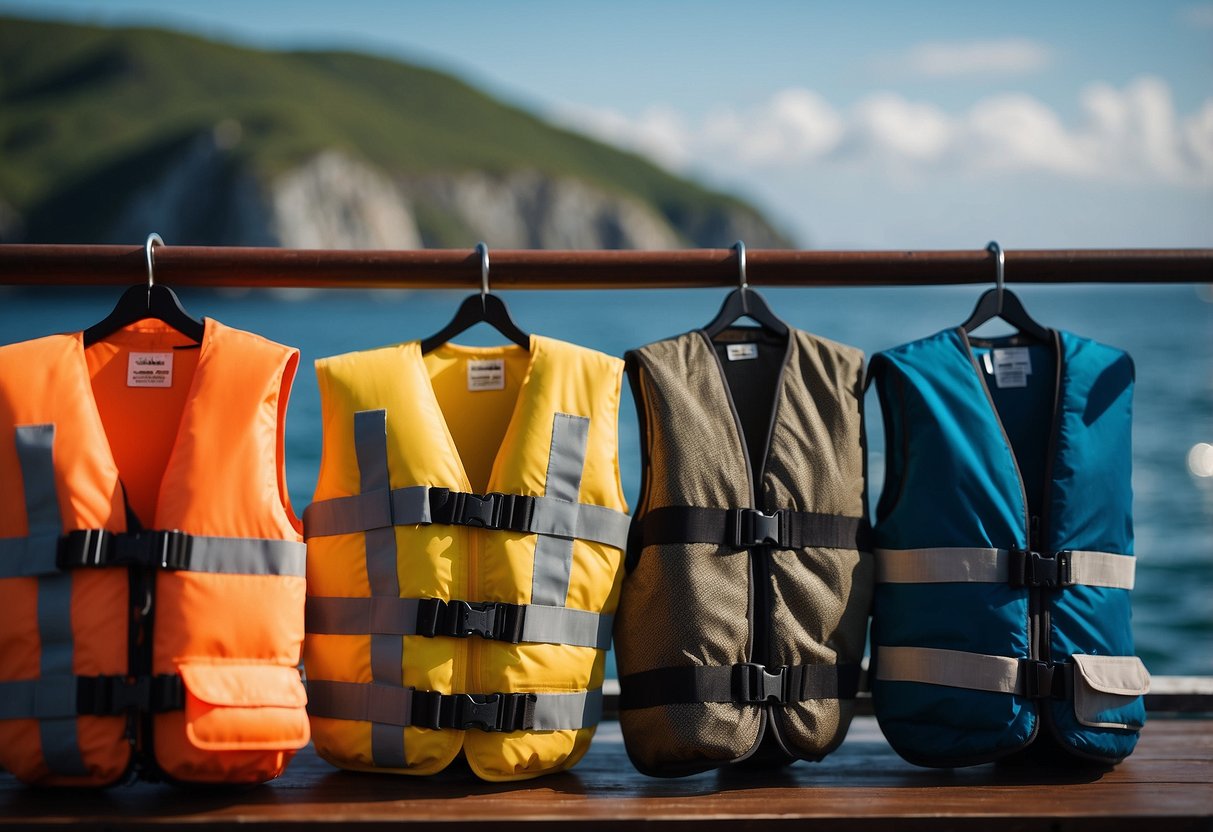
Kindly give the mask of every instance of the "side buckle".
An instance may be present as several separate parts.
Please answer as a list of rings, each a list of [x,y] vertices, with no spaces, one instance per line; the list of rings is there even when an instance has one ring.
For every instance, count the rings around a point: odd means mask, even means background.
[[[1046,553],[1012,548],[1010,552],[1009,575],[1010,586],[1021,587],[1057,588],[1074,585],[1071,578],[1071,551],[1067,550]]]
[[[750,663],[734,665],[734,691],[737,702],[744,704],[761,704],[767,702],[783,704],[789,701],[787,688],[788,678],[786,666],[769,667]]]
[[[780,509],[768,515],[758,509],[733,509],[729,516],[731,524],[730,541],[735,548],[748,548],[756,546],[770,546],[783,549],[786,545],[783,530],[784,510]]]
[[[1069,695],[1069,687],[1068,680],[1069,670],[1065,664],[1054,664],[1040,661],[1024,660],[1021,664],[1021,673],[1024,680],[1024,696],[1033,699],[1066,699]]]
[[[509,732],[531,729],[534,723],[534,708],[537,698],[535,694],[457,694],[443,695],[431,693],[426,699],[429,712],[425,720],[413,722],[425,727],[464,730],[476,729],[491,732]]]
[[[487,529],[526,532],[530,522],[534,500],[525,496],[493,492],[482,495],[432,487],[430,491],[432,521]]]
[[[468,602],[460,600],[423,599],[419,605],[417,623],[417,634],[427,637],[443,636],[459,638],[466,638],[474,635],[485,639],[517,643],[521,640],[522,622],[522,608],[516,605],[497,602]]]
[[[109,565],[111,560],[114,534],[104,529],[85,529],[69,531],[60,538],[56,558],[56,566],[60,569],[100,567]]]
[[[188,569],[192,544],[191,536],[179,530],[159,530],[117,534],[114,539],[114,556],[111,563],[115,565],[140,566],[147,568],[156,568],[176,570]]]

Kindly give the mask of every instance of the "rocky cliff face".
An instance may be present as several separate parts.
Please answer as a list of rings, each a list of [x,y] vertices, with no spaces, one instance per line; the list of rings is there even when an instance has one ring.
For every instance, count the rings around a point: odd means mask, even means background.
[[[639,200],[570,178],[556,178],[532,171],[497,174],[468,171],[410,177],[392,176],[339,151],[324,151],[296,167],[272,177],[255,175],[233,150],[233,142],[219,129],[178,141],[156,153],[156,163],[142,166],[140,178],[114,193],[113,183],[129,183],[126,175],[105,176],[109,217],[77,216],[66,230],[76,242],[127,243],[140,240],[152,229],[174,244],[280,246],[296,248],[408,248],[469,246],[479,239],[500,248],[597,249],[666,249],[687,246],[725,246],[740,238],[755,248],[785,244],[758,215],[744,208],[714,208],[700,216],[667,217]],[[62,240],[64,205],[86,201],[70,193],[60,195],[44,218],[34,217],[28,224],[0,203],[0,239]],[[59,224],[46,229],[48,220]]]

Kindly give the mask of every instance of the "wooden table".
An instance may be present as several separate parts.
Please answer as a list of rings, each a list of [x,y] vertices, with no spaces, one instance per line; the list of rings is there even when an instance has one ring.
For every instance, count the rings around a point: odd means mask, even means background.
[[[822,829],[1130,829],[1140,832],[1185,829],[1213,830],[1213,720],[1155,719],[1147,726],[1135,754],[1115,769],[1046,770],[992,766],[940,771],[915,768],[895,757],[871,717],[857,718],[843,747],[820,765],[802,763],[774,772],[716,772],[675,780],[650,779],[636,773],[627,760],[617,722],[604,722],[589,754],[573,772],[515,784],[482,784],[463,766],[428,779],[340,772],[317,758],[310,748],[301,753],[283,777],[262,787],[230,790],[192,790],[144,784],[95,792],[33,790],[0,774],[0,825],[23,827],[49,825],[106,828],[255,824],[259,830],[321,824],[383,826],[409,823],[453,830],[489,824],[496,829],[549,828],[574,822],[582,831],[620,826],[676,826],[688,829],[792,827]]]

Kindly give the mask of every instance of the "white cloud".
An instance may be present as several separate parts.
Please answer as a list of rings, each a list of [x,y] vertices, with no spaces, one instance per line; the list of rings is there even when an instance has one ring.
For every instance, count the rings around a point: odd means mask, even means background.
[[[1053,60],[1053,50],[1044,43],[1024,38],[1007,37],[998,39],[950,42],[927,42],[916,45],[900,59],[895,61],[896,65],[913,74],[934,78],[976,75],[1022,75],[1037,72],[1047,67]]]
[[[1043,102],[1027,94],[1000,94],[979,99],[966,110],[952,115],[927,102],[911,100],[892,92],[877,92],[842,110],[811,89],[786,89],[755,105],[721,107],[700,120],[689,119],[670,107],[652,108],[633,118],[617,112],[570,109],[561,114],[563,121],[614,143],[645,153],[673,168],[699,167],[730,175],[747,170],[775,172],[799,169],[878,164],[893,174],[950,172],[977,176],[994,172],[1041,172],[1075,179],[1198,187],[1213,187],[1213,98],[1189,115],[1177,114],[1168,84],[1154,77],[1140,77],[1120,89],[1107,84],[1093,84],[1080,95],[1078,120],[1070,123]]]
[[[1179,10],[1177,15],[1181,24],[1204,28],[1213,28],[1213,2],[1188,6]]]

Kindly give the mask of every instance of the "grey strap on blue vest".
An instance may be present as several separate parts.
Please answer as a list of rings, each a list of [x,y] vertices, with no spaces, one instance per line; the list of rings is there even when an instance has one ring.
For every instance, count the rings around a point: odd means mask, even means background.
[[[311,634],[332,634],[347,635],[370,634],[401,636],[437,636],[466,637],[471,635],[512,643],[546,643],[590,647],[603,650],[609,649],[614,616],[563,607],[532,605],[515,605],[487,602],[440,601],[436,599],[373,597],[311,597],[306,601],[306,631]],[[420,624],[427,616],[421,614],[425,606],[437,606],[446,627],[431,621],[428,630]],[[507,614],[521,619],[507,628],[504,624]]]
[[[549,499],[547,512],[554,514],[551,509],[563,503],[569,507],[570,516],[565,518],[567,536],[539,535],[535,547],[531,597],[532,603],[549,606],[564,607],[567,597],[573,557],[573,538],[576,533],[576,510],[585,462],[590,419],[557,412],[554,417],[544,496]]]
[[[62,521],[56,489],[53,448],[55,431],[53,424],[16,427],[16,448],[23,479],[30,545],[56,552],[62,528]],[[38,578],[37,599],[37,620],[41,646],[39,678],[49,684],[73,675],[74,640],[71,624],[72,574],[62,573]],[[43,756],[49,769],[56,774],[74,776],[88,774],[81,755],[73,707],[71,716],[48,716],[38,720]]]
[[[354,417],[355,447],[362,493],[388,495],[390,488],[387,443],[386,410],[355,412]],[[365,530],[366,571],[372,595],[385,600],[396,599],[400,596],[395,531],[390,523]],[[376,687],[403,690],[403,640],[397,635],[371,634],[371,663],[372,677]],[[372,720],[372,756],[376,766],[388,768],[403,768],[407,766],[403,733],[399,726],[383,720]]]
[[[380,685],[312,679],[308,681],[308,713],[314,717],[361,721],[395,726],[396,730],[411,726],[439,729],[502,731],[539,731],[574,730],[596,725],[602,718],[602,689],[572,693],[446,694]]]
[[[933,583],[966,582],[1011,583],[1016,586],[1034,585],[1047,586],[1087,585],[1131,590],[1134,585],[1136,559],[1132,556],[1085,550],[1070,550],[1048,554],[1006,549],[953,547],[898,550],[876,549],[877,581],[884,583]]]
[[[1035,698],[1043,697],[1066,698],[1072,695],[1072,665],[1060,664],[936,648],[879,646],[876,653],[876,679],[881,681],[914,682],[988,692],[1003,693]]]

